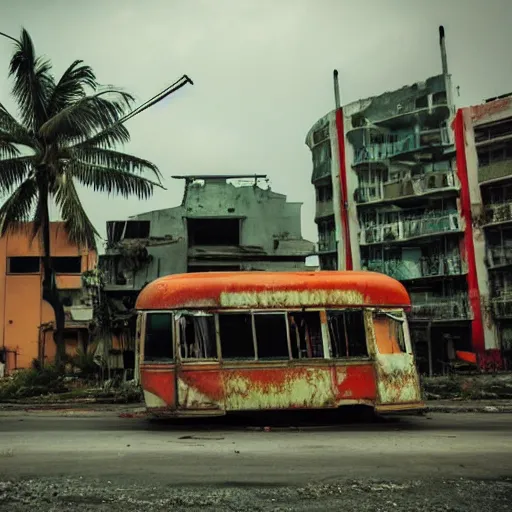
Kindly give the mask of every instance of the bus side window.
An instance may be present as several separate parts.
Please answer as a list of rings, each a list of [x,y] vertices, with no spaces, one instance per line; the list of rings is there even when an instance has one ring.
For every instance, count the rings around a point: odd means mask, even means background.
[[[252,327],[252,319],[251,314],[227,313],[219,313],[219,326],[222,356],[223,359],[255,359],[254,345]]]
[[[254,313],[256,337],[257,345],[258,359],[276,360],[289,359],[288,341],[286,323],[286,315],[283,313]]]
[[[217,349],[215,328],[215,324],[213,315],[193,315],[183,315],[178,318],[178,323],[180,330],[180,353],[182,358],[186,359],[190,358],[195,359],[217,359]]]
[[[405,341],[403,327],[403,323],[389,315],[384,313],[379,313],[374,315],[373,321],[375,334],[375,338],[378,350],[380,354],[397,354],[406,352],[405,345]]]
[[[148,313],[146,317],[146,325],[144,349],[144,361],[167,360],[172,360],[174,356],[172,325],[172,315],[169,313]]]
[[[364,322],[364,315],[362,310],[352,310],[341,311],[331,310],[327,312],[327,317],[332,346],[333,358],[358,357],[367,357],[368,353],[366,339],[366,334]]]
[[[324,356],[320,312],[292,312],[288,313],[288,317],[292,355],[292,359],[317,358],[323,358]]]

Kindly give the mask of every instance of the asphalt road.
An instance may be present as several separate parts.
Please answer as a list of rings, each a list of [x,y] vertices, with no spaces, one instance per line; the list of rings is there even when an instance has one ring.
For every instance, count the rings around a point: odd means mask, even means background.
[[[289,429],[271,425],[267,430],[224,421],[206,425],[151,423],[144,419],[120,418],[114,414],[72,416],[62,417],[55,413],[0,413],[0,483],[0,509],[15,511],[37,506],[39,510],[68,510],[133,510],[169,510],[281,510],[385,510],[443,510],[484,510],[506,510],[512,508],[512,414],[442,414],[408,418],[382,423],[303,426]],[[491,509],[489,500],[497,500]]]

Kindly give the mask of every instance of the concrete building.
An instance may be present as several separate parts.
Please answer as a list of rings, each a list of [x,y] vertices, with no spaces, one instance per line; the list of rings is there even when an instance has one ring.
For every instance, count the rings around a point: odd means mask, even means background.
[[[15,369],[30,368],[33,360],[49,362],[54,360],[56,348],[53,338],[55,317],[51,306],[42,299],[42,261],[43,252],[39,239],[32,240],[30,230],[32,225],[28,224],[18,232],[9,233],[0,239],[0,361],[4,371],[9,372]],[[92,319],[92,308],[87,295],[82,289],[81,274],[96,265],[96,253],[92,251],[82,250],[69,242],[63,223],[54,221],[51,225],[50,240],[54,268],[57,274],[56,278],[63,300],[66,318],[64,337],[68,354],[75,354],[78,347],[83,348],[87,345],[89,323]]]
[[[503,358],[508,367],[512,367],[512,93],[498,98],[493,98],[480,105],[459,109],[453,126],[457,147],[457,161],[460,172],[468,177],[461,191],[461,201],[468,206],[464,211],[472,237],[468,239],[468,251],[473,250],[475,262],[468,260],[470,295],[475,303],[474,310],[480,304],[480,310],[476,317],[480,325],[480,339],[474,340],[477,344],[476,348],[487,352],[487,365],[500,367]]]
[[[101,258],[106,280],[105,290],[111,293],[132,291],[137,292],[147,283],[161,276],[178,273],[210,271],[273,270],[306,270],[305,259],[314,252],[314,244],[301,237],[301,203],[288,203],[285,196],[271,190],[265,175],[211,176],[176,176],[186,182],[183,200],[180,206],[136,215],[127,220],[107,222],[107,248],[105,256]]]
[[[482,322],[479,289],[485,290],[485,271],[477,278],[476,266],[484,268],[484,245],[473,232],[469,201],[480,201],[476,171],[463,167],[457,137],[456,120],[464,114],[456,113],[452,100],[451,78],[448,72],[443,28],[439,27],[443,73],[414,84],[340,107],[336,71],[335,90],[336,109],[317,121],[306,136],[306,143],[312,151],[313,165],[312,182],[316,190],[316,220],[319,236],[318,252],[321,269],[366,269],[385,273],[402,281],[408,290],[413,304],[410,319],[411,332],[421,373],[442,373],[461,356],[460,352],[476,352],[482,365],[496,358],[496,330]]]

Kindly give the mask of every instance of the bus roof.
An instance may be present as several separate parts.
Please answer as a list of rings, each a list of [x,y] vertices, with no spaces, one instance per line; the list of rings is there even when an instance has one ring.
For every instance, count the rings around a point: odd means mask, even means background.
[[[359,307],[363,306],[400,307],[410,307],[410,298],[404,286],[394,279],[381,273],[346,271],[294,272],[276,272],[255,271],[251,272],[214,272],[179,274],[162,277],[150,283],[139,293],[135,309],[144,310],[188,309],[278,309],[312,307]]]

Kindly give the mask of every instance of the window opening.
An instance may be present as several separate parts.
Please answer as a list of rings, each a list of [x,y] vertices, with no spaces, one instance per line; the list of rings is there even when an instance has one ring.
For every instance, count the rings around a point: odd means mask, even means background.
[[[82,258],[79,256],[75,257],[56,257],[52,258],[52,262],[53,268],[56,273],[65,274],[81,274],[81,264]]]
[[[363,311],[336,311],[332,310],[327,312],[327,317],[332,346],[333,358],[355,357],[368,357]]]
[[[289,359],[288,340],[288,336],[286,324],[286,315],[283,313],[276,313],[272,314],[266,313],[258,313],[254,315],[256,336],[258,352],[258,359]]]
[[[148,313],[146,317],[146,326],[144,350],[144,361],[165,360],[174,359],[172,324],[172,315],[168,313]]]
[[[374,315],[373,320],[377,347],[380,354],[392,354],[405,353],[406,349],[404,331],[404,319],[401,317],[387,313],[378,313]]]
[[[218,246],[236,246],[240,245],[240,219],[236,218],[216,219],[200,219],[188,218],[187,223],[189,247],[197,245]]]
[[[219,314],[219,327],[223,359],[254,359],[255,357],[252,324],[252,318],[250,314]]]
[[[217,349],[214,315],[192,315],[184,314],[177,317],[178,323],[180,330],[180,354],[182,358],[186,359],[190,358],[195,359],[217,359]]]
[[[288,316],[292,354],[293,359],[314,358],[324,358],[322,331],[321,327],[320,312],[290,312]]]
[[[40,257],[9,257],[9,273],[14,274],[21,274],[40,273]]]

